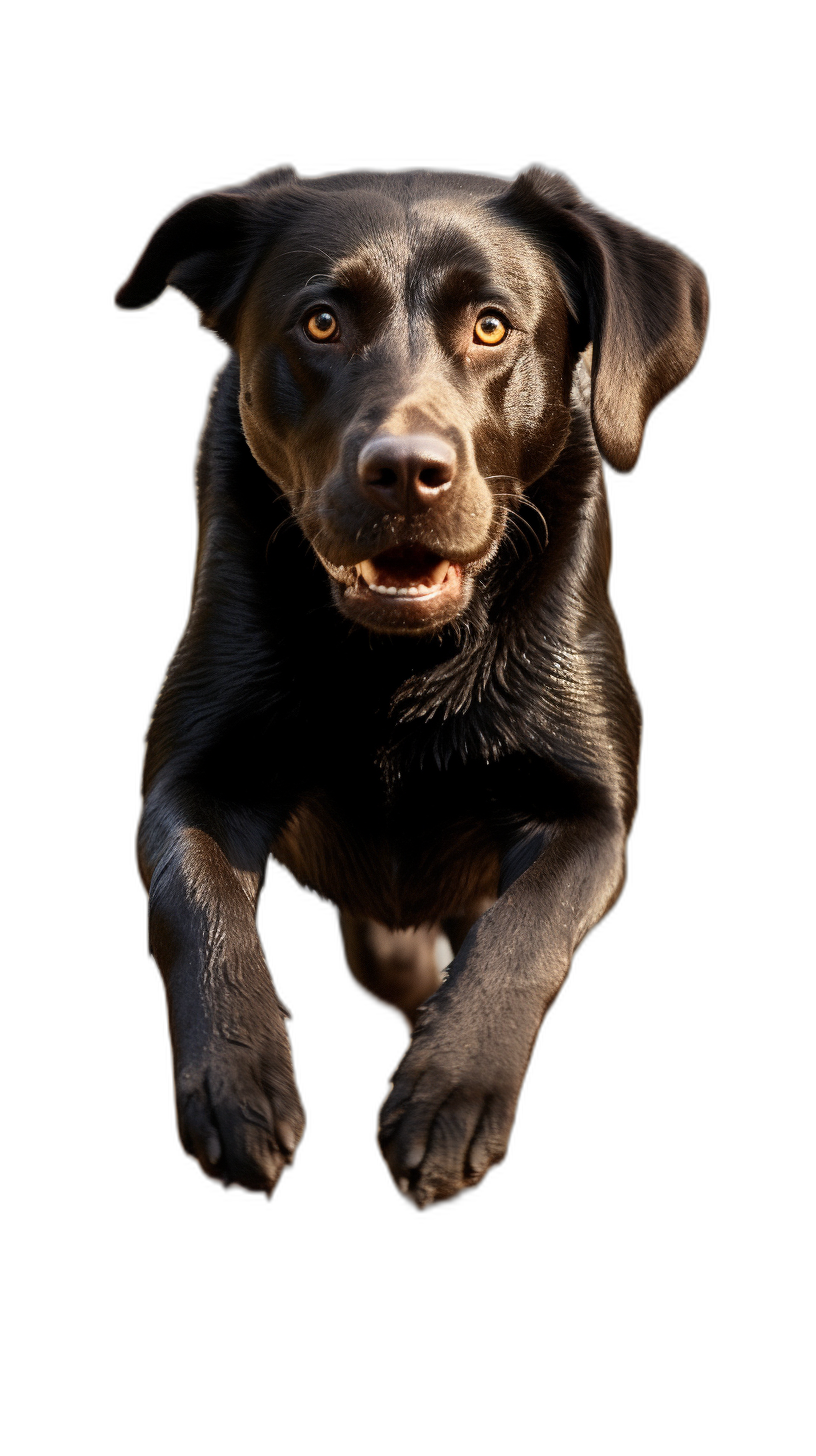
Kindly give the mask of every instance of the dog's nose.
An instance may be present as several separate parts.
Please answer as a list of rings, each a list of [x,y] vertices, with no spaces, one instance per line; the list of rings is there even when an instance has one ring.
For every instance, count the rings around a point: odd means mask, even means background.
[[[425,509],[453,482],[456,465],[456,453],[451,445],[439,437],[419,435],[377,435],[362,448],[358,460],[358,476],[363,492],[378,505],[394,510],[408,512]]]

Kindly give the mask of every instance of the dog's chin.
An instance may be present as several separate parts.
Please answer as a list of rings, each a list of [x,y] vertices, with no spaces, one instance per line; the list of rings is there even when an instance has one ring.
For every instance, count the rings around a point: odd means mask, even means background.
[[[422,547],[410,546],[393,548],[350,567],[338,567],[323,561],[331,576],[334,599],[339,610],[353,622],[382,634],[423,635],[435,632],[457,618],[469,601],[473,588],[473,570]]]

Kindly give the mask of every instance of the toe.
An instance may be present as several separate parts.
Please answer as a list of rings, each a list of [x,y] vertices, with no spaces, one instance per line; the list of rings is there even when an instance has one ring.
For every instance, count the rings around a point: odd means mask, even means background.
[[[178,1117],[181,1139],[186,1151],[196,1157],[205,1173],[228,1184],[236,1183],[252,1190],[272,1192],[286,1163],[290,1163],[306,1123],[294,1083],[244,1059],[218,1057],[208,1064],[182,1068],[178,1074]]]
[[[452,1197],[469,1184],[466,1165],[468,1149],[481,1116],[482,1100],[481,1096],[471,1097],[463,1093],[455,1093],[441,1106],[434,1119],[427,1138],[421,1165],[417,1165],[414,1177],[414,1197],[426,1203]]]

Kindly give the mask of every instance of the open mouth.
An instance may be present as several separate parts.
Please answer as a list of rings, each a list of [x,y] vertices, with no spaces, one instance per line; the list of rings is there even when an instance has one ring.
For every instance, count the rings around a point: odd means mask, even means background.
[[[358,591],[369,591],[383,597],[397,598],[402,602],[414,601],[424,603],[444,596],[458,594],[461,582],[461,567],[423,547],[406,545],[389,549],[356,565]]]
[[[467,605],[473,588],[474,574],[473,563],[457,563],[421,545],[407,544],[392,547],[352,566],[337,566],[319,557],[332,578],[336,604],[347,617],[378,632],[417,635],[435,631],[458,616]]]
[[[435,630],[458,615],[467,601],[472,584],[470,576],[460,565],[422,546],[407,544],[391,548],[344,570],[345,582],[336,588],[340,593],[339,605],[345,614],[377,631],[417,634]]]

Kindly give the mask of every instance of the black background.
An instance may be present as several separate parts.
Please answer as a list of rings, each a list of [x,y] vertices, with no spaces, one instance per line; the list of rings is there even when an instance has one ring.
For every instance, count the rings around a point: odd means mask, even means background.
[[[140,122],[124,104],[112,115],[117,163],[98,202],[101,243],[93,265],[105,281],[94,409],[106,539],[114,548],[89,568],[88,621],[102,648],[95,689],[105,732],[97,766],[105,836],[100,872],[108,887],[86,1002],[99,1095],[88,1115],[103,1126],[86,1213],[120,1265],[165,1250],[172,1267],[259,1279],[308,1267],[389,1291],[424,1271],[473,1271],[497,1286],[521,1276],[540,1292],[558,1264],[628,1275],[642,1287],[669,1277],[678,1289],[723,1242],[734,1108],[727,1053],[736,928],[730,898],[732,761],[730,616],[729,443],[723,422],[729,372],[729,210],[721,156],[724,128],[712,105],[693,121],[666,122],[673,107],[657,88],[603,111],[590,99],[484,116],[395,112],[358,101],[352,108],[277,106],[274,116],[225,111],[216,99]],[[303,1147],[271,1203],[208,1184],[176,1144],[162,989],[144,950],[144,902],[132,863],[140,742],[162,672],[185,620],[194,550],[191,469],[207,388],[222,353],[182,299],[170,294],[146,314],[118,314],[107,303],[160,217],[193,192],[242,179],[279,161],[311,174],[355,166],[442,166],[512,175],[531,161],[562,169],[592,200],[681,249],[707,270],[714,301],[710,338],[695,375],[653,417],[635,476],[609,479],[615,546],[612,587],[646,721],[641,808],[629,851],[629,885],[616,911],[588,940],[535,1051],[506,1165],[453,1205],[419,1215],[395,1193],[374,1145],[374,1116],[405,1039],[398,1021],[358,992],[344,972],[332,912],[272,871],[261,918],[278,986],[295,1016],[291,1032],[309,1125]]]

